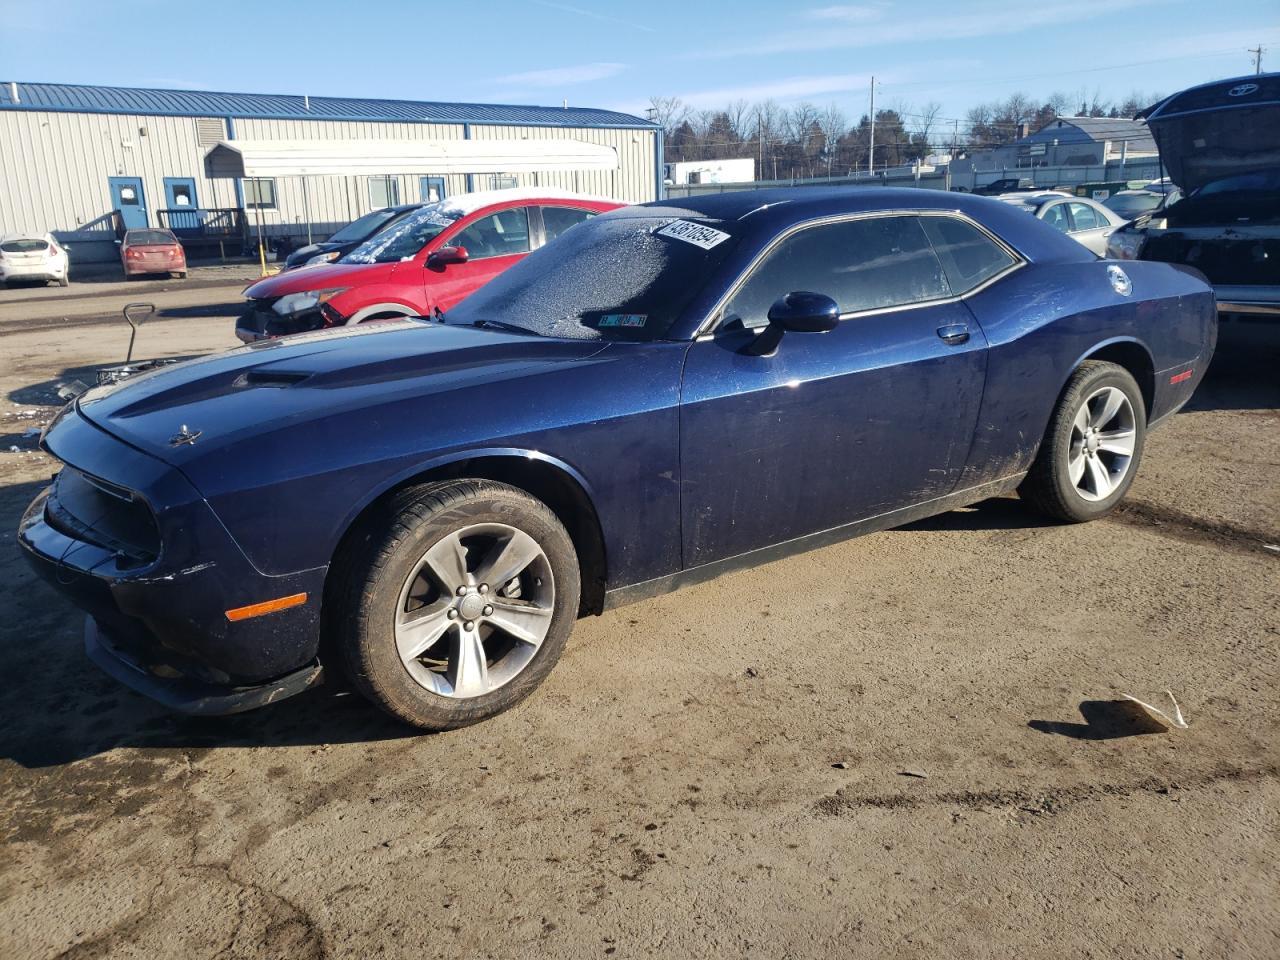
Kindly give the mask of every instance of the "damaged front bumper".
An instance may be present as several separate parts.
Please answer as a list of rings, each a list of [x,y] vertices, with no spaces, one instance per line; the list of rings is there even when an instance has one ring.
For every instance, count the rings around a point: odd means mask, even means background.
[[[19,526],[18,541],[27,559],[38,574],[90,617],[84,644],[92,660],[119,681],[175,709],[197,713],[237,712],[297,693],[319,681],[319,617],[326,567],[276,577],[261,573],[250,562],[205,501],[180,472],[98,430],[76,412],[59,417],[45,438],[45,446],[74,470],[114,492],[130,491],[153,512],[159,551],[141,552],[121,543],[120,531],[133,529],[100,517],[101,525],[75,522],[79,504],[58,503],[55,487],[46,488],[29,506]],[[306,594],[306,602],[262,616],[233,621],[226,612],[277,597]]]

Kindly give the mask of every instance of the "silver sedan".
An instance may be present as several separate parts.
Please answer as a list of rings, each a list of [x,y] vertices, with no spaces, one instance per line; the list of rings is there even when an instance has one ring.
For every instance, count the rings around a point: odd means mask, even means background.
[[[1127,221],[1093,200],[1057,192],[1017,193],[1000,195],[997,199],[1016,205],[1067,234],[1098,255],[1105,256],[1107,240],[1113,232]]]

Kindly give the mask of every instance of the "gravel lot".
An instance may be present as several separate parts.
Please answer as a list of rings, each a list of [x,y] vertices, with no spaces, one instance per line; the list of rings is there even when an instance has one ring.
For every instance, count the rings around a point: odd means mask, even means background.
[[[97,673],[80,651],[81,617],[28,572],[13,541],[18,516],[55,466],[23,433],[50,415],[51,383],[88,365],[122,359],[128,330],[118,322],[74,329],[0,325],[0,719],[0,957],[613,957],[1280,957],[1280,606],[1280,452],[1280,327],[1224,328],[1219,355],[1193,406],[1154,433],[1127,507],[1111,520],[1075,527],[1044,525],[1010,498],[758,568],[580,623],[560,666],[528,703],[483,725],[438,736],[411,736],[354,697],[323,689],[240,718],[200,721],[172,717]],[[139,334],[141,355],[186,355],[234,345],[229,320],[161,319]],[[1168,731],[1119,704],[1121,692],[1154,698],[1167,686],[1177,694],[1192,726]]]

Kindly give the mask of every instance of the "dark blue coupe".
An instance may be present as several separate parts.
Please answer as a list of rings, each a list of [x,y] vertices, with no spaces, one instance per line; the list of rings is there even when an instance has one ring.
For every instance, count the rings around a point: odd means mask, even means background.
[[[444,316],[270,341],[164,368],[86,394],[60,414],[42,441],[66,466],[23,517],[19,539],[36,568],[87,612],[87,654],[122,682],[185,712],[244,710],[299,692],[336,669],[390,713],[422,728],[456,727],[492,715],[528,695],[556,663],[576,617],[789,553],[900,524],[1011,491],[1060,521],[1088,521],[1112,510],[1134,479],[1148,428],[1184,405],[1202,377],[1216,342],[1214,296],[1196,271],[1159,262],[1106,262],[1043,223],[995,200],[925,190],[808,189],[735,193],[624,208],[583,223],[518,264]]]

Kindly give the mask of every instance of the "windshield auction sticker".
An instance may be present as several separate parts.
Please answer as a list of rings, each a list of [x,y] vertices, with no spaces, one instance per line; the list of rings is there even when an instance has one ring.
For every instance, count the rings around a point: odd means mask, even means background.
[[[683,220],[677,220],[657,230],[658,234],[678,239],[705,249],[711,249],[729,238],[729,234],[707,226]]]

